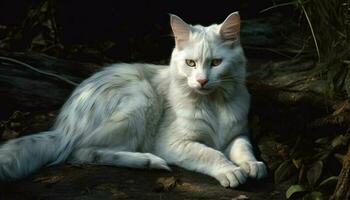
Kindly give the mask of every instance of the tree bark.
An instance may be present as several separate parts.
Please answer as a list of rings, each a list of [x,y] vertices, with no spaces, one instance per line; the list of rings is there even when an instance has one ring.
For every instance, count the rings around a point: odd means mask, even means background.
[[[76,83],[80,83],[85,78],[98,69],[99,67],[91,64],[65,60],[37,53],[12,53],[0,52],[0,56],[6,59],[0,59],[0,92],[1,96],[0,101],[0,119],[6,119],[13,111],[18,110],[24,111],[43,110],[55,108],[59,108],[64,102],[74,88],[74,85],[52,76],[46,75],[33,70],[25,66],[26,64],[31,66],[40,71],[46,72],[60,76],[64,79],[68,79]],[[22,65],[12,61],[9,61],[12,59],[24,63]]]
[[[350,156],[350,144],[346,155],[343,160],[343,166],[341,171],[339,175],[338,182],[335,190],[333,194],[330,199],[331,200],[343,200],[350,199]]]

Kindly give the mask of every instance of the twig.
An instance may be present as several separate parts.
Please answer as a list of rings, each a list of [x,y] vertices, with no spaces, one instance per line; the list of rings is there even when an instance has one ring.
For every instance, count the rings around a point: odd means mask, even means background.
[[[293,5],[297,3],[300,5],[307,20],[313,37],[314,42],[318,57],[318,61],[319,63],[321,59],[320,57],[320,53],[318,45],[311,22],[303,4],[300,0],[296,1],[298,2],[290,2],[278,4],[267,8],[260,11],[259,13],[262,13],[275,8],[284,6]]]
[[[262,13],[275,8],[284,6],[293,5],[297,3],[295,2],[286,2],[288,3],[283,3],[272,6],[267,8],[260,11],[259,13]]]
[[[76,86],[79,84],[77,83],[72,81],[66,78],[56,74],[44,71],[36,68],[28,64],[23,62],[16,59],[11,58],[7,57],[0,56],[0,60],[9,61],[13,63],[15,63],[28,68],[32,70],[41,74],[43,74],[49,76],[54,77],[67,83],[71,85]]]
[[[306,44],[305,42],[300,50],[298,50],[299,52],[292,58],[294,59],[301,55],[304,50],[306,46]]]
[[[336,188],[333,194],[330,198],[330,200],[338,200],[349,199],[350,197],[350,190],[349,192],[350,184],[349,178],[350,176],[350,147],[349,145],[348,151],[346,155],[343,160],[343,166],[341,171],[338,177],[338,180]]]
[[[298,83],[306,81],[306,83],[310,81],[310,78],[308,77],[306,77],[301,79],[293,81],[292,81],[288,83],[287,84],[280,87],[276,87],[280,89],[284,88],[288,88],[296,86]]]
[[[315,34],[314,33],[313,27],[310,20],[308,15],[303,4],[299,1],[301,0],[298,1],[304,13],[309,25],[313,38],[315,45],[316,50],[317,52],[318,58],[318,62],[320,62],[320,54],[318,45]]]
[[[265,51],[269,51],[278,55],[291,59],[292,57],[279,51],[272,48],[257,47],[249,46],[244,46],[245,49],[260,50]]]

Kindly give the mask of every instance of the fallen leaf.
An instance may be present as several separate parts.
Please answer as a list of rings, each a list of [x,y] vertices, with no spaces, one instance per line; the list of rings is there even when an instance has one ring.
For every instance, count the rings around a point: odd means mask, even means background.
[[[44,177],[39,177],[33,180],[35,182],[40,182],[46,184],[54,184],[58,182],[64,178],[63,176],[48,176]]]
[[[277,144],[276,149],[277,154],[284,160],[288,160],[289,156],[289,153],[288,146],[280,144]]]
[[[300,169],[302,167],[302,163],[303,164],[301,159],[292,159],[292,161],[294,165],[297,169]]]
[[[328,144],[329,142],[329,138],[325,137],[321,137],[323,138],[319,138],[316,140],[315,141],[316,144]]]
[[[21,123],[17,122],[11,122],[10,125],[12,128],[21,126]]]
[[[157,185],[155,189],[153,189],[157,192],[169,191],[173,189],[176,185],[178,182],[178,180],[174,177],[162,177],[157,179]]]
[[[337,148],[342,146],[346,146],[346,145],[348,142],[350,138],[349,139],[349,135],[339,135],[333,139],[331,143],[331,145],[333,148]]]
[[[118,186],[117,184],[113,184],[107,183],[108,184],[103,184],[95,186],[92,191],[90,188],[87,192],[90,193],[94,193],[94,191],[101,191],[110,192],[112,195],[114,200],[115,199],[127,199],[128,197],[128,195],[127,194],[123,192],[118,190]]]
[[[248,196],[244,195],[240,195],[231,199],[232,200],[247,200],[250,198]]]
[[[15,120],[13,119],[20,120],[26,119],[24,118],[31,113],[27,112],[23,112],[16,110],[18,111],[16,111],[10,116],[9,120]]]
[[[200,187],[200,186],[185,182],[179,184],[178,185],[177,189],[181,191],[189,192],[193,193],[194,192],[203,192],[203,188]]]
[[[350,104],[349,100],[345,100],[345,101],[341,103],[338,105],[337,106],[336,110],[334,111],[332,115],[334,115],[332,116],[338,115],[344,112],[345,111],[350,109]]]

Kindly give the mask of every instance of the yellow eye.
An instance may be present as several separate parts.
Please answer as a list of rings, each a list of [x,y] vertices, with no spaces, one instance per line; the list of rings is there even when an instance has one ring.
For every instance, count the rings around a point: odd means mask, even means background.
[[[191,67],[195,67],[196,66],[196,62],[195,61],[190,59],[186,59],[185,61],[187,65]]]
[[[211,64],[211,66],[217,66],[221,64],[222,63],[222,59],[212,59]]]

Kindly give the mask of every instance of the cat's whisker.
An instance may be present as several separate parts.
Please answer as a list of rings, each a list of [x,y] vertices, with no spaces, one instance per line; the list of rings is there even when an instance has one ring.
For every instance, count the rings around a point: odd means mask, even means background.
[[[239,79],[241,80],[237,79],[220,79],[222,80],[213,81],[207,84],[207,85],[211,86],[209,85],[212,85],[219,83],[231,83],[240,84],[244,84],[244,79]]]

